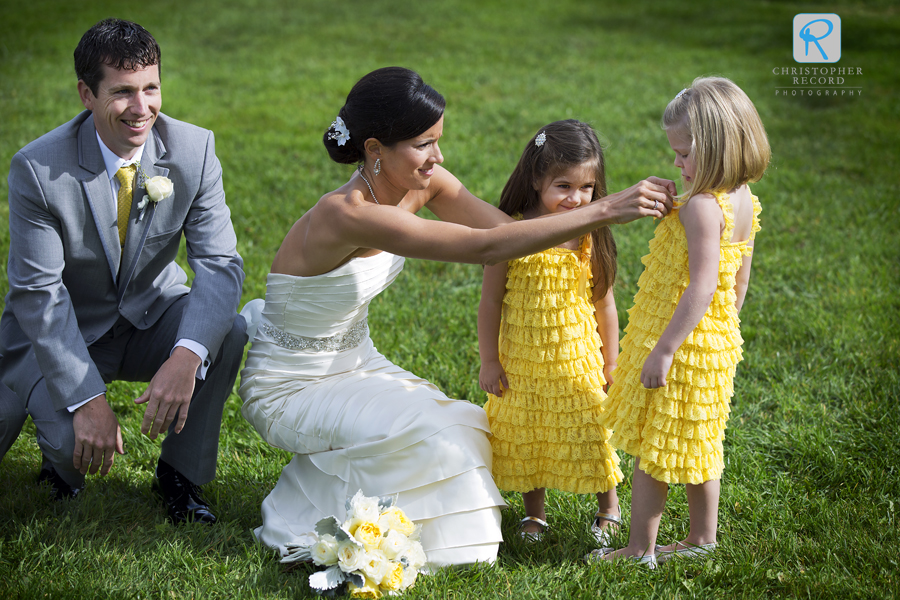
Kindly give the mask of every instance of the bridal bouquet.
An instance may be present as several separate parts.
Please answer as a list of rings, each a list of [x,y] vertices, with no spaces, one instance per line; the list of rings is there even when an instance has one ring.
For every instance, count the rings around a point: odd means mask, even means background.
[[[394,506],[395,497],[379,498],[364,497],[361,490],[347,500],[347,518],[342,524],[334,515],[321,520],[316,524],[317,541],[311,545],[287,546],[288,554],[281,562],[309,561],[326,568],[309,576],[310,586],[316,593],[332,597],[346,591],[357,598],[379,598],[386,593],[395,594],[413,585],[426,560],[419,538],[421,526],[414,524],[401,509]]]

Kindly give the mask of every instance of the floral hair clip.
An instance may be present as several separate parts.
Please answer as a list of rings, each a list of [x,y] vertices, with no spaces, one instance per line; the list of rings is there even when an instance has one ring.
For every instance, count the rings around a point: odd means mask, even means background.
[[[535,145],[538,147],[542,147],[544,144],[546,140],[546,136],[545,132],[541,131],[536,137],[535,140]]]
[[[338,146],[343,146],[350,138],[350,133],[341,117],[337,117],[332,123],[329,129],[333,129],[335,131],[328,134],[328,139],[332,140],[336,140]]]
[[[682,90],[676,95],[675,100],[679,100],[681,97],[687,93],[689,89],[687,88],[686,88]]]

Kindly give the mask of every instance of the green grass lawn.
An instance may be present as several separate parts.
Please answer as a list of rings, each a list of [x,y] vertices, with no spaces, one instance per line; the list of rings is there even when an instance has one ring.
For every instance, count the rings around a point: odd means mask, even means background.
[[[448,99],[442,148],[447,166],[478,196],[495,202],[527,139],[546,122],[573,116],[597,127],[606,145],[610,190],[617,191],[650,174],[678,178],[659,119],[667,102],[697,75],[722,74],[736,81],[755,102],[770,135],[774,158],[766,177],[753,187],[764,207],[749,293],[742,315],[746,354],[736,377],[720,509],[719,549],[709,561],[665,565],[653,573],[630,566],[584,564],[580,558],[593,547],[586,527],[594,511],[592,498],[552,492],[547,499],[552,531],[544,544],[524,546],[513,536],[523,505],[513,493],[503,519],[505,542],[497,566],[448,571],[418,581],[409,598],[893,597],[900,588],[897,512],[900,508],[900,370],[898,180],[900,15],[894,2],[681,2],[557,0],[533,3],[462,0],[410,3],[352,0],[225,0],[216,4],[183,0],[131,3],[34,0],[2,3],[0,25],[0,172],[21,146],[78,114],[72,53],[84,30],[108,15],[137,20],[155,35],[163,48],[164,113],[214,130],[241,254],[247,263],[244,301],[264,295],[265,274],[285,232],[322,194],[344,183],[351,169],[330,162],[320,140],[355,80],[376,67],[398,64],[417,70]],[[95,477],[75,502],[56,503],[33,483],[41,459],[30,422],[0,467],[0,598],[309,597],[306,567],[287,572],[270,551],[256,544],[250,530],[260,524],[259,506],[290,456],[265,444],[240,415],[240,399],[234,394],[225,407],[218,478],[205,488],[221,519],[215,528],[174,528],[150,486],[159,444],[139,435],[141,411],[131,406],[143,386],[114,383],[109,397],[123,428],[128,452],[106,478]],[[475,324],[481,268],[409,260],[401,278],[370,309],[372,337],[385,356],[439,385],[447,394],[481,404]],[[791,45],[792,17],[801,12],[836,12],[842,19],[842,58],[836,66],[862,69],[844,84],[861,88],[854,96],[776,96],[776,88],[793,82],[772,69],[795,66]],[[617,299],[623,329],[654,224],[650,221],[614,228],[621,255]],[[685,534],[688,519],[684,490],[671,490],[660,535],[665,542]],[[0,179],[0,254],[9,249],[6,177]],[[8,291],[5,260],[0,260],[0,298]],[[626,480],[619,492],[627,516],[631,488]]]

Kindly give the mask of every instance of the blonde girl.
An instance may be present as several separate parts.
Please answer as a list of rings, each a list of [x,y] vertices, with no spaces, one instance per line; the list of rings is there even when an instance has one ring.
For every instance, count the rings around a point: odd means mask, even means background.
[[[739,314],[746,296],[760,205],[746,184],[760,180],[769,162],[770,151],[766,133],[755,108],[746,94],[727,78],[698,78],[667,105],[662,121],[685,186],[680,205],[657,226],[630,315],[620,359],[602,423],[614,432],[610,443],[636,457],[633,477],[630,535],[627,547],[602,557],[608,561],[627,556],[652,567],[672,558],[704,556],[716,548],[717,512],[723,463],[723,442],[736,365],[742,358]],[[661,547],[655,543],[669,484],[685,483],[691,527],[687,538]],[[594,550],[593,558],[605,554]]]
[[[548,250],[485,268],[478,323],[481,362],[480,385],[490,395],[485,407],[492,432],[493,474],[499,488],[523,493],[526,516],[520,523],[520,534],[527,540],[540,540],[547,525],[544,499],[546,487],[569,492],[596,494],[599,509],[590,526],[602,546],[609,546],[609,527],[620,523],[616,486],[622,477],[615,451],[607,442],[610,433],[600,425],[601,405],[618,353],[618,322],[613,292],[616,269],[616,247],[609,227],[605,226]],[[595,132],[588,124],[568,119],[546,125],[530,141],[502,193],[499,209],[524,220],[570,212],[606,196],[604,156]]]

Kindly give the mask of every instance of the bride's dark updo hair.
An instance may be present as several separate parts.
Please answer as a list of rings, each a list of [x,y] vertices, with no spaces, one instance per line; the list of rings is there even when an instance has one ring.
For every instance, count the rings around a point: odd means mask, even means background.
[[[324,133],[323,142],[332,160],[344,164],[361,163],[365,158],[364,141],[373,137],[389,148],[401,141],[419,136],[433,126],[443,115],[445,104],[443,96],[424,82],[416,72],[402,67],[386,67],[374,71],[361,78],[353,87],[338,114],[349,131],[350,139],[341,146],[329,136],[335,132],[330,128]]]

